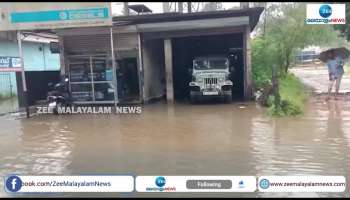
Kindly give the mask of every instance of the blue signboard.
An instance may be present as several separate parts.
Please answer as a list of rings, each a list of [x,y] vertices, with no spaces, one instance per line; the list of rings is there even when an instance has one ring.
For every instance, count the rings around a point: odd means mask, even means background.
[[[56,29],[69,28],[86,27],[109,26],[113,25],[112,19],[111,2],[91,2],[87,3],[75,2],[48,2],[33,4],[22,2],[24,3],[0,3],[0,31],[23,30]]]
[[[48,11],[26,12],[15,12],[11,13],[11,23],[19,23],[42,22],[57,21],[76,20],[99,19],[105,19],[109,17],[109,9],[107,8],[93,8],[89,9],[85,9],[63,10],[52,10]]]

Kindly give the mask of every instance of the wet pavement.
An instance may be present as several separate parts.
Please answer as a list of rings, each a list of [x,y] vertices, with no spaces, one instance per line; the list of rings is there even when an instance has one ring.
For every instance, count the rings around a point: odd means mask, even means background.
[[[301,79],[302,82],[309,87],[313,89],[314,92],[319,94],[328,92],[329,77],[327,68],[326,68],[325,64],[319,64],[315,65],[311,64],[303,67],[294,67],[288,70],[291,72]],[[348,69],[348,68],[344,67],[345,72],[341,82],[339,93],[350,93],[350,74],[346,73]],[[333,86],[333,88],[332,92],[336,91],[335,90],[335,86]]]
[[[271,118],[266,115],[266,110],[253,103],[211,104],[192,105],[181,103],[171,106],[161,103],[146,105],[142,114],[94,115],[40,115],[29,119],[21,118],[13,114],[0,117],[0,176],[15,173],[21,175],[68,175],[91,174],[122,174],[147,175],[251,175],[255,176],[266,175],[341,175],[350,178],[350,103],[346,101],[331,101],[327,103],[315,97],[310,99],[304,116],[285,118]],[[236,197],[240,196],[311,197],[333,196],[338,197],[350,197],[349,186],[345,193],[253,193],[191,194],[187,193],[177,194],[160,194],[156,196],[213,196]],[[121,194],[63,194],[67,196],[108,196],[117,197]],[[123,196],[154,196],[157,194],[140,194],[132,193]],[[0,189],[0,196],[8,196],[5,192]],[[3,181],[0,181],[0,188],[3,188]]]

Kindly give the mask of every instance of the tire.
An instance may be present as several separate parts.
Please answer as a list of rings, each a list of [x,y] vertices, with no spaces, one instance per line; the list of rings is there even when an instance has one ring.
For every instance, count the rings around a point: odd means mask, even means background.
[[[191,104],[195,104],[197,102],[197,98],[193,95],[192,96],[191,94],[190,99]]]
[[[227,103],[231,103],[232,101],[232,94],[228,94],[224,96],[224,102]]]

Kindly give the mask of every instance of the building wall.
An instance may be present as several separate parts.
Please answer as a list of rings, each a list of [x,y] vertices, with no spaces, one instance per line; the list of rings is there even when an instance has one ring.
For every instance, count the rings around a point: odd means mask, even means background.
[[[0,72],[0,96],[3,97],[8,97],[12,95],[16,95],[17,93],[16,79],[16,75],[15,72]]]
[[[251,58],[251,45],[250,30],[250,26],[247,25],[245,30],[243,43],[244,43],[243,47],[244,51],[244,68],[245,72],[244,79],[244,98],[247,100],[251,100],[253,96],[253,92],[254,93],[252,85],[253,85],[252,81]]]
[[[60,69],[59,60],[59,54],[51,54],[49,47],[49,44],[30,42],[23,42],[24,65],[25,71],[57,71]],[[9,85],[13,85],[12,86],[12,93],[17,95],[17,88],[15,72],[0,72],[0,94],[6,94],[10,93],[10,89]],[[18,47],[16,42],[8,41],[0,41],[0,56],[12,56],[14,57],[19,56]],[[10,76],[10,84],[8,82],[9,78]],[[41,50],[38,48],[41,47]]]
[[[162,38],[157,40],[145,40],[143,44],[143,50],[142,48],[143,58],[144,80],[144,101],[147,102],[152,99],[162,97],[165,93],[165,73],[164,48],[164,44]]]

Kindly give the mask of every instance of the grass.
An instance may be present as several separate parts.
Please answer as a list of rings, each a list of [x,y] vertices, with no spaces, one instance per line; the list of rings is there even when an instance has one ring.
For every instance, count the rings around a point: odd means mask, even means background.
[[[292,74],[288,74],[279,80],[279,91],[281,100],[279,105],[277,106],[273,103],[275,98],[271,95],[268,102],[269,108],[268,110],[270,115],[278,117],[289,116],[294,116],[299,115],[304,113],[305,103],[308,97],[304,86],[300,80]]]

